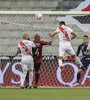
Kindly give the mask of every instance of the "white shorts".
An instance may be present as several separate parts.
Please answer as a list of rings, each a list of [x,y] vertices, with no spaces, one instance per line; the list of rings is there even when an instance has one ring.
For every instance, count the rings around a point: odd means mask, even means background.
[[[75,53],[72,47],[70,42],[66,41],[68,42],[60,42],[59,45],[59,56],[63,57],[65,52],[66,52],[71,55],[75,55]]]
[[[23,67],[23,65],[26,65],[27,66],[27,70],[33,70],[34,62],[33,63],[33,58],[29,55],[23,55],[21,60],[22,66]],[[23,69],[23,68],[22,68],[22,69]]]

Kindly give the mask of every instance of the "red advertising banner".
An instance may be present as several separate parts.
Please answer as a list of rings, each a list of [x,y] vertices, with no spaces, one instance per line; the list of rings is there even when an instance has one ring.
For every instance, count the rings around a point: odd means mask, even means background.
[[[78,68],[75,64],[71,62],[67,62],[63,63],[63,67],[64,66],[66,70],[66,74],[62,73],[59,67],[58,68],[58,63],[57,61],[53,61],[45,60],[47,61],[43,61],[40,69],[40,73],[39,86],[52,87],[72,87],[73,85],[76,81],[77,74],[78,70]],[[20,82],[22,74],[22,70],[21,63],[19,62],[14,62],[12,63],[8,62],[5,64],[0,64],[0,86],[13,86],[18,87],[20,86]],[[89,64],[87,68],[84,72],[83,70],[80,81],[80,87],[90,87],[90,66]],[[35,77],[33,80],[33,85],[35,82]]]

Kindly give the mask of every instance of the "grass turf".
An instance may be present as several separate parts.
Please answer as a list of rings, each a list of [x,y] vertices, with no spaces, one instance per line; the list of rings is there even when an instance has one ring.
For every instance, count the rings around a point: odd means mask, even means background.
[[[90,88],[46,88],[30,89],[22,89],[24,90],[17,88],[0,88],[0,100],[90,100]]]

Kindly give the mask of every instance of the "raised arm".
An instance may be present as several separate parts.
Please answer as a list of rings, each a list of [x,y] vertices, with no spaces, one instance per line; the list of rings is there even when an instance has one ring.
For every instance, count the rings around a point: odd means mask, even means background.
[[[58,33],[56,32],[52,33],[54,34],[49,33],[47,34],[51,37],[53,37]]]

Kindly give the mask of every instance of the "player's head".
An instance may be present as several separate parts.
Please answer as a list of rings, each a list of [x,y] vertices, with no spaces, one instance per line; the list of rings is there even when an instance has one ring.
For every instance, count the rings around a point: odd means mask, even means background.
[[[65,22],[63,21],[62,20],[59,24],[60,26],[65,25]]]
[[[29,34],[24,34],[23,37],[24,40],[30,40],[30,38]]]
[[[83,41],[84,43],[88,43],[88,36],[86,35],[83,36]]]
[[[39,34],[35,34],[34,36],[34,40],[37,41],[41,40],[40,39],[40,35]]]

